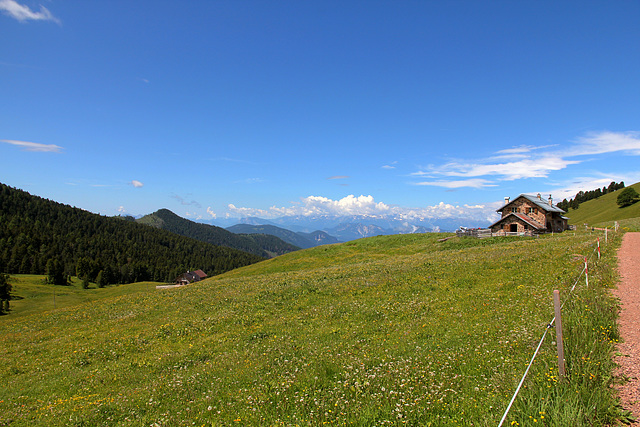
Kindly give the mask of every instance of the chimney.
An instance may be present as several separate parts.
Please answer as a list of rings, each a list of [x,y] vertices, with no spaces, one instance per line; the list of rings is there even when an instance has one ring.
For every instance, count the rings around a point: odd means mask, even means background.
[[[548,202],[550,206],[553,206],[553,200],[551,195],[549,195]]]
[[[537,197],[540,201],[541,199],[541,194],[539,193],[537,193]]]
[[[505,206],[506,205],[510,202],[510,197],[506,197],[504,198],[505,202]]]

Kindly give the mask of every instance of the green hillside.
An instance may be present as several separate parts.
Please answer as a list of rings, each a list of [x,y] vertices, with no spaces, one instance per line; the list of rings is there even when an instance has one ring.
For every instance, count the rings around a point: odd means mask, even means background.
[[[139,281],[171,281],[179,274],[189,269],[201,269],[211,276],[259,261],[263,258],[241,251],[212,245],[154,228],[117,218],[106,217],[31,195],[24,191],[0,184],[0,272],[30,274],[47,274],[47,263],[54,260],[60,263],[65,275],[75,275],[78,263],[82,258],[89,266],[89,279],[94,282],[101,270],[109,283],[127,283]]]
[[[586,223],[590,226],[595,226],[612,225],[613,221],[630,220],[628,219],[640,218],[640,202],[627,207],[621,208],[617,205],[616,201],[618,196],[622,190],[616,190],[615,192],[609,193],[598,198],[581,203],[577,209],[570,209],[565,216],[569,217],[569,223],[574,225],[581,226]],[[640,193],[640,182],[630,186]],[[635,222],[624,221],[631,224]]]
[[[603,248],[603,259],[590,267],[590,288],[580,284],[570,299],[567,290],[580,275],[583,254],[593,258],[594,234],[577,232],[537,238],[441,239],[452,235],[422,234],[377,237],[294,252],[177,289],[120,295],[32,315],[0,317],[0,425],[25,426],[78,425],[160,426],[205,425],[305,426],[332,425],[496,426],[548,322],[553,318],[552,289],[560,289],[566,304],[563,313],[567,361],[572,381],[558,381],[552,332],[548,336],[505,425],[607,425],[619,415],[611,392],[616,306],[606,287],[614,285],[615,236]]]
[[[237,224],[227,228],[228,231],[240,234],[264,234],[276,236],[285,241],[300,248],[310,248],[316,246],[315,242],[308,239],[292,231],[272,225]]]
[[[136,220],[139,223],[153,226],[183,236],[191,238],[214,245],[227,247],[247,252],[265,258],[270,258],[300,249],[300,248],[284,241],[275,236],[263,235],[259,236],[235,234],[222,228],[206,224],[197,223],[181,217],[167,209],[161,209],[153,213]]]

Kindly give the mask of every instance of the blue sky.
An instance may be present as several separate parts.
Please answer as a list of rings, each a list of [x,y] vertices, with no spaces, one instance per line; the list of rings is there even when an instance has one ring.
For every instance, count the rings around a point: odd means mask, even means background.
[[[1,182],[47,198],[106,215],[147,214],[163,207],[195,220],[247,215],[273,217],[285,214],[404,212],[429,216],[465,215],[487,217],[505,197],[526,193],[552,194],[556,200],[622,180],[628,184],[640,181],[640,3],[632,1],[503,1],[144,1],[0,0],[0,132]]]

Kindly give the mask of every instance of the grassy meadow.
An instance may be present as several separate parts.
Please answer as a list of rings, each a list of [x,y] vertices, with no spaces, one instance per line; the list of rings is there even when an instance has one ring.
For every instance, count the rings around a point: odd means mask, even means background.
[[[46,285],[46,275],[13,275],[10,281],[13,287],[11,305],[11,318],[42,313],[49,311],[105,299],[109,299],[139,293],[152,293],[158,283],[152,282],[142,282],[124,285],[115,285],[99,289],[96,284],[91,283],[88,289],[82,289],[82,281],[73,276],[68,286],[54,286]]]
[[[585,254],[593,259],[596,234],[579,231],[533,238],[452,238],[441,243],[444,233],[377,237],[300,251],[255,264],[186,287],[155,291],[150,285],[109,287],[110,296],[29,312],[26,306],[0,320],[0,425],[25,426],[39,425],[224,426],[240,425],[291,426],[344,425],[364,426],[405,425],[420,426],[497,425],[548,322],[553,318],[552,291],[559,288],[567,302],[563,316],[569,377],[558,379],[553,330],[547,335],[541,351],[504,425],[606,425],[621,415],[611,390],[617,307],[607,288],[615,286],[615,253],[620,237],[610,235],[601,260],[590,267],[590,288],[581,280],[570,299],[566,293],[580,275]],[[32,299],[17,281],[15,288],[25,305]]]

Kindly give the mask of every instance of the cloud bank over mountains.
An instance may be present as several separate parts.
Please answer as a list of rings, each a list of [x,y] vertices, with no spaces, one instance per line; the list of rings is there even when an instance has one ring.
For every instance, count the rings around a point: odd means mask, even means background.
[[[402,218],[409,221],[414,220],[441,218],[461,218],[480,219],[492,222],[496,217],[495,210],[500,206],[500,202],[472,206],[468,205],[454,205],[441,202],[437,205],[420,208],[415,208],[395,206],[375,201],[373,195],[359,196],[349,195],[341,199],[335,200],[320,196],[311,196],[303,198],[299,202],[287,207],[281,207],[273,206],[268,209],[238,207],[233,204],[228,205],[229,216],[240,217],[257,217],[267,219],[298,216],[309,217],[327,216],[332,217],[353,216],[386,217]],[[209,214],[214,213],[208,209]]]

